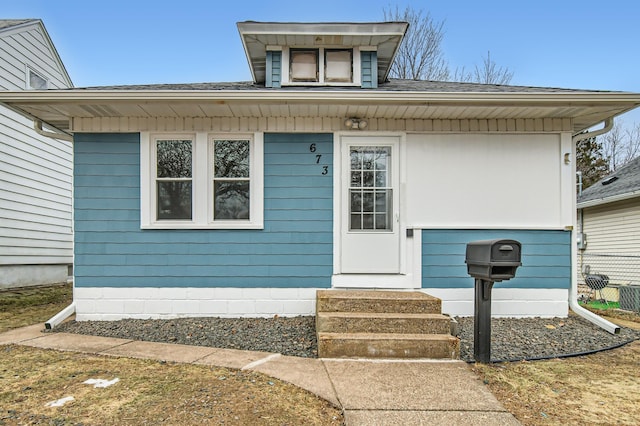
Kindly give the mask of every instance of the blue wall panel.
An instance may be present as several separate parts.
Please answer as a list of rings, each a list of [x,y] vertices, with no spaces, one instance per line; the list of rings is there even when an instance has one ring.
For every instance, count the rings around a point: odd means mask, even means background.
[[[377,61],[377,52],[373,51],[362,51],[361,54],[361,88],[378,88]]]
[[[140,162],[139,134],[76,134],[74,144],[75,170],[75,285],[79,287],[228,287],[330,287],[332,271],[333,241],[333,201],[332,178],[333,138],[332,134],[264,134],[264,194],[264,230],[140,230]]]
[[[470,241],[501,238],[518,240],[522,245],[522,266],[518,268],[515,278],[499,283],[495,283],[496,287],[569,289],[571,280],[571,233],[567,231],[551,230],[422,230],[422,287],[427,288],[466,288],[474,286],[474,279],[468,275],[465,260],[466,245]]]

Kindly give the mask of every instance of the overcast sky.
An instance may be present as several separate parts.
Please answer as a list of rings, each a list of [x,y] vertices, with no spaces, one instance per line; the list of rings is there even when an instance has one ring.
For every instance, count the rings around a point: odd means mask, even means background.
[[[640,0],[534,0],[479,0],[391,2],[386,0],[324,0],[320,2],[284,1],[127,0],[92,1],[88,0],[0,0],[0,19],[34,18],[42,19],[76,87],[124,84],[179,83],[250,80],[251,76],[236,26],[239,21],[302,22],[334,21],[349,22],[383,21],[383,9],[410,6],[430,14],[435,21],[444,21],[445,34],[443,48],[451,69],[462,67],[469,69],[482,62],[488,51],[498,65],[507,67],[515,74],[510,84],[519,85],[640,92]],[[622,117],[627,124],[640,123],[640,111]]]

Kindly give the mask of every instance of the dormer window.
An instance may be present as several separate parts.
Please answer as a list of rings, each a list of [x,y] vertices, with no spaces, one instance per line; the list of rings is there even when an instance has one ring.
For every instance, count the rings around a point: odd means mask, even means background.
[[[393,59],[408,28],[408,22],[340,23],[287,23],[246,21],[237,23],[249,63],[254,83],[275,89],[290,86],[308,86],[359,87],[365,89],[374,89],[388,77]]]
[[[319,53],[317,49],[291,49],[290,54],[290,73],[291,81],[296,82],[319,82],[319,67],[318,65]]]
[[[325,81],[330,82],[353,82],[353,51],[350,49],[325,49]]]
[[[354,70],[356,66],[354,62],[354,49],[350,48],[316,48],[312,49],[304,48],[291,48],[282,50],[285,54],[288,53],[288,60],[289,64],[288,77],[282,82],[294,85],[300,83],[330,85],[354,84]]]

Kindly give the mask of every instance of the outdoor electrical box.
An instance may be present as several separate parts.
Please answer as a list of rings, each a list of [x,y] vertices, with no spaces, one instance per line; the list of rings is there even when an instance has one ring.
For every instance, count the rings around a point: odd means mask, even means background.
[[[468,273],[475,279],[474,326],[474,357],[477,362],[489,363],[491,354],[491,292],[494,283],[515,278],[516,270],[521,264],[521,243],[517,241],[508,239],[496,239],[492,240],[481,240],[468,243],[466,249],[465,261]]]

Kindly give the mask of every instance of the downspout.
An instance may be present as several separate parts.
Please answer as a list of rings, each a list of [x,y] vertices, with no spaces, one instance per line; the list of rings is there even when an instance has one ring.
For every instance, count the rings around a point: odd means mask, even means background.
[[[45,323],[45,327],[48,331],[52,329],[61,323],[69,317],[75,313],[75,302],[72,303],[50,319]]]
[[[51,330],[75,313],[75,302],[72,303],[50,319],[45,323],[45,327],[47,330]],[[72,142],[73,142],[73,136],[69,134],[60,132],[51,132],[43,130],[43,121],[36,119],[33,120],[34,129],[39,135],[50,138]]]
[[[572,311],[583,318],[612,334],[620,334],[620,327],[607,320],[580,306],[578,302],[577,263],[577,251],[576,228],[572,232],[571,250],[572,260],[572,274],[571,285],[569,295],[569,305]],[[614,124],[613,117],[605,119],[605,124],[603,128],[595,131],[577,134],[572,136],[572,141],[575,146],[579,141],[601,135],[611,130]],[[582,232],[582,223],[580,231]]]

